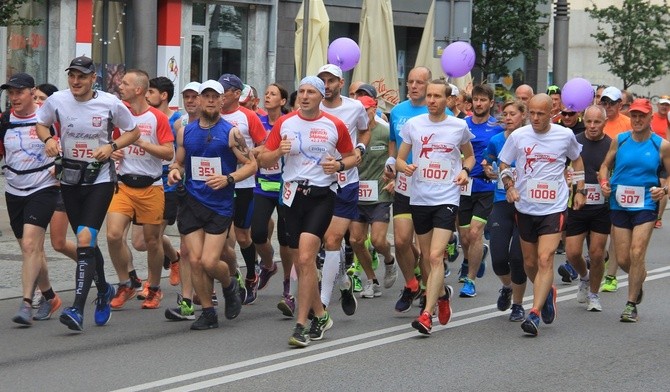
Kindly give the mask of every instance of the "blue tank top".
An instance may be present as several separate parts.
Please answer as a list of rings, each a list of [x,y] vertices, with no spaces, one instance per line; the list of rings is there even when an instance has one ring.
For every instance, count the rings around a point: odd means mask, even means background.
[[[610,198],[610,209],[617,210],[637,211],[644,210],[655,210],[657,203],[651,199],[650,188],[654,186],[659,186],[658,175],[658,170],[661,164],[660,153],[660,148],[662,140],[658,135],[652,133],[649,139],[639,142],[635,141],[631,135],[631,130],[617,135],[618,148],[615,159],[613,173],[610,180],[612,192]],[[644,187],[644,207],[622,207],[617,200],[616,190],[619,185]]]
[[[206,185],[205,181],[196,180],[192,179],[192,157],[220,158],[222,174],[226,175],[235,171],[237,166],[237,160],[228,143],[229,135],[233,125],[221,118],[211,129],[204,129],[199,126],[199,122],[194,122],[187,125],[184,130],[185,168],[185,187],[189,194],[205,206],[220,215],[229,217],[233,217],[234,186],[227,186],[223,189],[215,190]]]

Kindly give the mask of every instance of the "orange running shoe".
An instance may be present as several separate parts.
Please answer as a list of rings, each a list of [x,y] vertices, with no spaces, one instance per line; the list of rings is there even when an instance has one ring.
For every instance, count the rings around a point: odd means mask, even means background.
[[[148,289],[148,293],[145,300],[142,304],[142,309],[158,309],[160,306],[160,302],[163,297],[163,292],[159,289]]]
[[[149,289],[149,285],[150,287],[148,280],[145,280],[143,286],[142,290],[137,293],[137,299],[140,300],[145,300],[148,295]]]
[[[178,286],[180,283],[180,265],[179,261],[175,261],[170,264],[169,284],[173,286]]]
[[[110,305],[112,309],[120,309],[124,307],[125,303],[129,300],[133,298],[137,295],[137,291],[133,288],[125,285],[120,285],[113,299],[111,300]]]
[[[446,325],[450,321],[452,314],[452,310],[450,304],[450,300],[453,290],[451,286],[447,285],[446,284],[445,289],[446,292],[445,295],[437,299],[438,311],[438,319],[441,325]]]

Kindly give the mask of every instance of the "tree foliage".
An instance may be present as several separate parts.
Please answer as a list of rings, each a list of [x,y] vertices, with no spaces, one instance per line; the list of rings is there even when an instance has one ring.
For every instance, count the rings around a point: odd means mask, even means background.
[[[34,26],[38,25],[43,21],[40,19],[34,19],[24,18],[19,16],[19,10],[22,5],[31,1],[32,0],[2,0],[0,3],[0,26],[11,26],[9,25],[18,26],[20,25],[25,26]]]
[[[506,63],[518,55],[522,54],[528,58],[532,57],[536,50],[540,49],[539,39],[548,28],[548,24],[537,23],[538,19],[548,16],[538,10],[538,5],[545,3],[549,0],[473,0],[472,27],[472,45],[478,53],[475,66],[482,71],[484,77],[489,74],[504,75],[509,73]]]
[[[622,79],[624,90],[633,85],[648,86],[658,80],[670,71],[670,19],[668,15],[670,11],[666,0],[660,5],[652,5],[649,1],[641,0],[624,0],[621,7],[611,6],[600,9],[594,3],[592,7],[586,9],[587,14],[598,22],[597,33],[590,35],[596,39],[601,49],[598,53],[602,64],[608,65],[610,72]]]

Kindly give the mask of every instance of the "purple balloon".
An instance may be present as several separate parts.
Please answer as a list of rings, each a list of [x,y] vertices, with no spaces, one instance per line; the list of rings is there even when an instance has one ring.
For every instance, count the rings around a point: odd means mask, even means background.
[[[561,94],[561,100],[564,106],[569,110],[577,112],[582,111],[592,104],[595,95],[594,90],[590,82],[582,78],[573,78],[564,85]]]
[[[328,52],[327,55],[329,63],[339,66],[344,71],[352,70],[358,63],[360,59],[360,49],[356,42],[348,38],[343,37],[332,41],[328,48]]]
[[[441,65],[444,72],[448,77],[462,77],[472,70],[475,63],[475,51],[469,43],[462,41],[455,41],[445,48],[441,57]]]

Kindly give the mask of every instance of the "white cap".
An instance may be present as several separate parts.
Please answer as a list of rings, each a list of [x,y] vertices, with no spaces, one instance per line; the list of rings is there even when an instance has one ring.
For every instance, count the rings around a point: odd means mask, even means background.
[[[255,98],[253,94],[253,91],[250,85],[244,84],[244,87],[241,93],[239,100],[240,103],[244,103],[251,99],[251,98]]]
[[[457,86],[453,84],[450,83],[449,85],[451,88],[451,96],[458,96],[459,94],[459,90]]]
[[[319,69],[317,73],[317,76],[321,74],[322,73],[329,73],[339,78],[339,79],[343,79],[343,73],[340,67],[336,65],[330,64],[326,64]]]
[[[602,101],[602,98],[606,97],[613,101],[621,100],[622,99],[622,95],[620,90],[616,87],[610,86],[611,87],[607,87],[602,93],[601,98]]]
[[[222,94],[224,93],[224,89],[222,85],[218,81],[212,80],[207,80],[200,85],[200,88],[199,93],[201,94],[207,89],[212,89],[217,92],[217,93]]]
[[[190,90],[195,92],[198,93],[200,92],[200,83],[198,82],[192,81],[194,82],[189,82],[189,83],[185,85],[181,92],[183,93]]]
[[[664,95],[663,97],[662,95],[658,101],[658,104],[670,104],[670,96]]]

